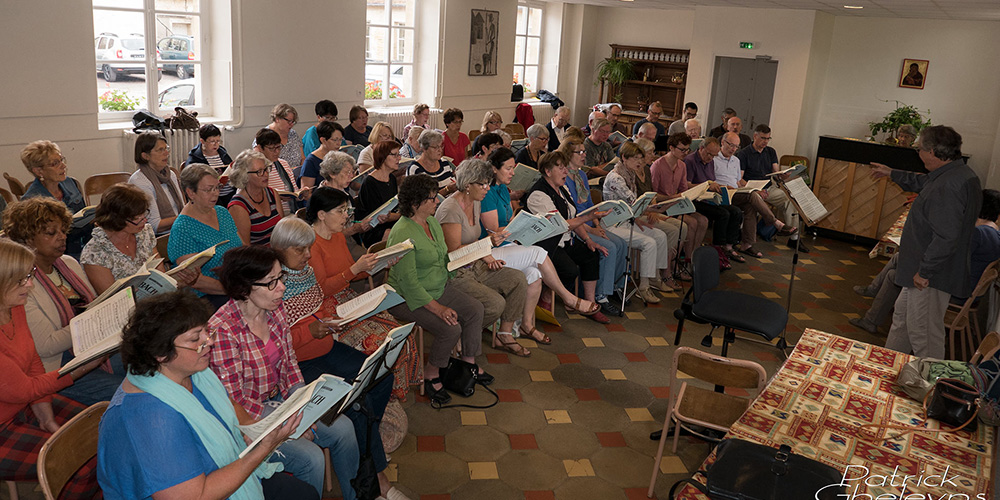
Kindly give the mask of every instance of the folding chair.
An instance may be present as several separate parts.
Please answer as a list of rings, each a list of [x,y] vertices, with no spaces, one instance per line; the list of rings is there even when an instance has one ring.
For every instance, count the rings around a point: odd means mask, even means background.
[[[981,341],[981,337],[977,317],[979,299],[985,295],[991,285],[998,278],[998,267],[1000,261],[995,261],[985,269],[974,291],[961,306],[949,302],[944,319],[948,338],[949,354],[952,359],[968,360],[970,351],[975,346]],[[962,357],[959,359],[956,347],[956,336],[962,348]]]

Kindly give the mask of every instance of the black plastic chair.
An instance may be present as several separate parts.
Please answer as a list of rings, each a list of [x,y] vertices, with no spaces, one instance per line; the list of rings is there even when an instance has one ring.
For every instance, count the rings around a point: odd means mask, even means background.
[[[721,355],[727,357],[728,345],[736,340],[735,331],[742,331],[761,336],[768,342],[780,337],[787,324],[788,316],[787,310],[779,304],[763,298],[732,291],[718,290],[719,278],[718,253],[714,247],[706,246],[696,249],[693,255],[693,285],[685,296],[679,309],[674,312],[678,322],[674,346],[679,344],[685,320],[690,320],[700,324],[711,324],[712,330],[701,344],[711,348],[711,336],[717,326],[722,326],[725,330]]]

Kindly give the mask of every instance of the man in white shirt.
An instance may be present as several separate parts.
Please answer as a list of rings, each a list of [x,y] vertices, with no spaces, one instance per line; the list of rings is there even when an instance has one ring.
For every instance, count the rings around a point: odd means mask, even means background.
[[[744,217],[741,234],[741,242],[737,248],[739,252],[761,259],[764,255],[752,246],[756,242],[757,224],[757,216],[760,215],[766,225],[774,225],[780,235],[789,235],[796,232],[797,228],[783,224],[780,220],[776,218],[763,198],[768,194],[764,191],[755,191],[748,193],[744,192],[731,195],[731,204],[743,210]],[[713,159],[716,178],[718,184],[728,187],[731,193],[736,189],[746,185],[740,165],[740,161],[735,154],[739,147],[739,137],[736,133],[730,132],[722,135],[720,153]]]
[[[548,151],[553,151],[557,149],[561,143],[569,126],[570,110],[567,106],[562,106],[556,110],[552,118],[549,123],[545,125],[549,132]]]

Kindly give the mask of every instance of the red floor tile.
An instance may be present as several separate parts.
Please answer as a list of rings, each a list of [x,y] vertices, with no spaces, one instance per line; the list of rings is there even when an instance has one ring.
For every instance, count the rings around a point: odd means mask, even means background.
[[[624,325],[620,324],[611,323],[609,324],[604,325],[606,329],[610,332],[622,332],[626,331],[626,329]]]
[[[556,353],[557,358],[561,364],[582,363],[578,355],[574,353]]]
[[[536,324],[536,328],[540,330],[545,333],[553,333],[562,332],[563,330],[561,326],[552,325],[545,323],[540,322]]]
[[[839,288],[837,284],[833,283],[820,283],[821,287],[827,290],[833,290]]]
[[[511,448],[515,450],[524,449],[538,449],[538,447],[534,434],[511,434],[509,437]]]
[[[445,451],[445,440],[444,436],[417,436],[417,452],[441,452]]]
[[[575,389],[577,396],[579,401],[596,401],[601,400],[599,393],[596,389]]]
[[[808,302],[803,302],[801,303],[804,307],[814,309],[818,309],[822,307],[819,304],[815,302],[807,301]]]
[[[602,447],[625,447],[627,446],[623,436],[620,432],[597,432],[596,435]]]
[[[759,360],[767,362],[774,362],[778,361],[778,357],[773,352],[765,351],[761,351],[759,352],[753,352],[754,356],[758,358]]]
[[[422,495],[418,498],[421,500],[450,500],[451,498],[450,494],[428,494],[426,495]]]
[[[662,399],[668,399],[669,397],[670,387],[649,387],[649,389],[655,398]]]
[[[519,390],[515,389],[497,389],[496,391],[498,394],[500,402],[523,402],[522,396]]]
[[[775,288],[784,289],[788,289],[789,286],[788,283],[778,282],[773,285]]]
[[[553,491],[525,491],[525,500],[555,500],[555,496]]]
[[[747,265],[746,268],[752,271],[763,271],[763,268],[757,265]]]
[[[648,490],[645,488],[626,488],[625,491],[627,500],[649,500],[646,495]],[[653,499],[656,500],[655,492]]]
[[[624,353],[624,354],[628,361],[633,362],[647,362],[648,360],[644,354],[640,352],[635,353]]]
[[[487,353],[486,357],[489,364],[510,364],[510,360],[508,354],[502,353]]]

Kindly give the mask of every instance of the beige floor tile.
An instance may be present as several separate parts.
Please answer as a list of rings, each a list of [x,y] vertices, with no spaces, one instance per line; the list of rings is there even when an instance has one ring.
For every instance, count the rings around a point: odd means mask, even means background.
[[[665,474],[673,474],[686,473],[688,471],[679,457],[675,456],[667,455],[667,449],[665,451],[660,464],[660,471]]]
[[[627,380],[622,370],[616,369],[603,369],[601,371],[604,376],[607,380]]]
[[[544,410],[544,414],[546,419],[546,423],[551,424],[571,424],[572,422],[571,418],[567,410]]]
[[[582,315],[574,313],[567,313],[567,318],[573,320],[581,320],[586,318]]]
[[[808,265],[812,265],[816,262],[810,259],[802,259],[799,261],[801,264]]]
[[[650,346],[670,346],[669,342],[663,337],[644,337],[648,342]]]
[[[820,292],[812,292],[810,293],[814,298],[821,299],[826,299],[831,298],[826,293]]]
[[[578,460],[562,460],[568,477],[592,477],[596,475],[592,465],[589,459],[582,459]]]
[[[549,382],[553,381],[552,375],[550,371],[529,371],[530,378],[534,382]]]
[[[538,343],[534,340],[530,338],[526,337],[518,337],[517,342],[523,346],[529,349],[533,349],[538,347]]]
[[[777,293],[768,291],[764,291],[760,293],[765,297],[771,299],[775,299],[780,297],[781,296]]]
[[[486,412],[482,411],[461,411],[461,421],[463,426],[483,426],[487,425],[487,421]]]
[[[844,279],[842,276],[838,275],[827,275],[827,279],[828,278],[834,281],[843,281]]]
[[[648,408],[625,408],[626,413],[632,422],[645,422],[654,421],[653,417]]]
[[[822,246],[818,245],[813,247],[816,248],[814,249],[821,251],[829,251],[829,248],[825,246]]]
[[[804,313],[791,313],[792,316],[797,319],[802,320],[811,320],[812,318],[808,314]]]
[[[757,260],[759,263],[763,263],[770,264],[774,262],[771,259],[767,258],[762,258]]]
[[[469,462],[468,465],[470,479],[475,480],[499,479],[499,475],[496,463],[494,462]]]
[[[742,273],[738,273],[737,276],[741,279],[747,280],[752,279],[755,277],[751,274]]]
[[[851,260],[843,259],[845,260],[840,260],[839,262],[845,265],[857,265],[857,263],[852,260]]]
[[[844,316],[851,319],[858,318],[860,318],[860,315],[857,313],[843,313]]]
[[[639,312],[626,312],[625,314],[628,319],[633,320],[644,320],[647,318],[646,317],[643,313]]]
[[[582,341],[585,347],[605,347],[603,340],[599,338],[595,338],[583,338]]]

